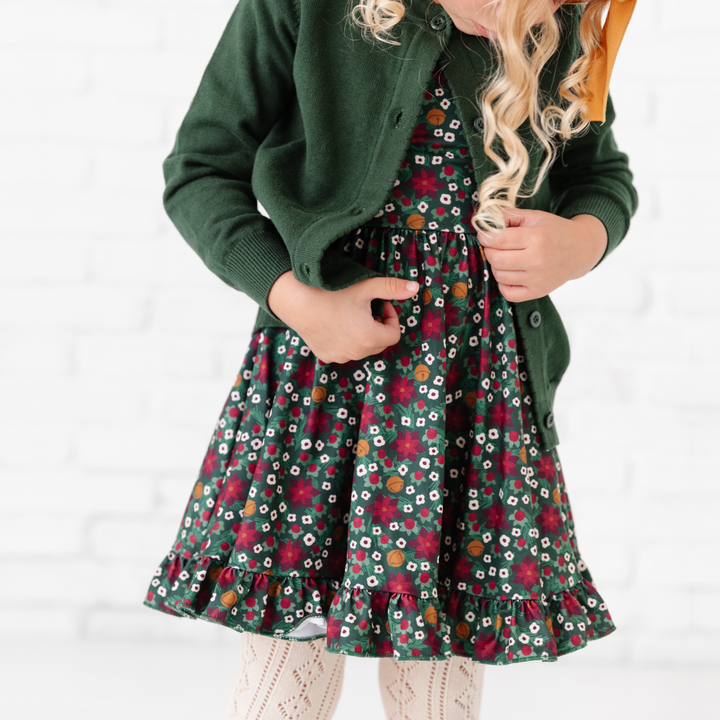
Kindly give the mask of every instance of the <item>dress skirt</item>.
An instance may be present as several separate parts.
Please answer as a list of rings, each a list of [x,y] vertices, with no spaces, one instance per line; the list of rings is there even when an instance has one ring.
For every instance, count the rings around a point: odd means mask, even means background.
[[[292,328],[263,327],[254,333],[219,417],[172,546],[153,576],[143,604],[163,612],[293,641],[326,637],[328,652],[359,656],[437,660],[460,654],[480,663],[501,665],[533,660],[552,661],[616,630],[579,550],[568,494],[557,452],[542,450],[511,304],[501,295],[469,220],[473,211],[472,166],[466,140],[442,72],[436,68],[406,156],[387,202],[371,222],[336,240],[329,249],[389,275],[418,280],[419,294],[395,305],[402,332],[398,343],[375,355],[341,364],[321,362]]]

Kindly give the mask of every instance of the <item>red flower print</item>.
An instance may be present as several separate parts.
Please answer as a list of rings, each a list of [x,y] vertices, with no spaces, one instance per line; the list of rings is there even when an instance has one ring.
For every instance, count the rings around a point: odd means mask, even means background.
[[[401,514],[397,507],[398,505],[398,499],[383,495],[377,495],[373,503],[365,507],[368,512],[372,512],[372,522],[376,524],[381,524],[388,526],[391,521],[401,516]]]
[[[503,652],[502,647],[497,641],[493,635],[480,632],[479,631],[475,643],[475,647],[476,655],[479,649],[479,654],[482,659],[491,660],[495,660],[496,657]]]
[[[223,504],[227,507],[230,507],[237,502],[245,499],[250,482],[242,479],[238,473],[233,473],[227,480],[226,484],[218,500],[218,508]]]
[[[548,455],[544,455],[538,460],[533,462],[533,464],[538,470],[539,477],[545,479],[553,479],[556,474],[556,468],[553,459]]]
[[[236,549],[249,549],[259,540],[261,536],[260,532],[255,529],[255,522],[242,521],[243,522],[237,535],[235,546]]]
[[[399,431],[395,440],[388,446],[397,453],[397,459],[400,461],[408,460],[415,461],[418,453],[426,450],[425,446],[419,442],[419,431]]]
[[[311,480],[304,481],[303,479],[299,479],[295,482],[291,482],[289,496],[292,501],[293,510],[302,506],[309,507],[313,504],[313,497],[321,493],[318,489],[314,487]]]
[[[206,454],[203,463],[203,475],[208,477],[212,475],[213,471],[219,467],[219,459],[216,452],[215,448],[211,447]]]
[[[440,340],[443,329],[443,320],[440,311],[434,311],[427,309],[422,318],[422,336],[423,340],[428,340],[432,339],[436,340]]]
[[[297,370],[291,374],[291,378],[297,381],[298,387],[311,387],[314,385],[315,371],[315,357],[311,354],[310,356],[303,358],[299,361]]]
[[[480,353],[480,360],[478,369],[481,374],[485,374],[489,372],[490,366],[490,351],[483,349]]]
[[[438,179],[434,173],[422,169],[418,171],[414,170],[412,172],[413,178],[407,183],[408,187],[415,190],[415,198],[418,199],[426,196],[436,198]]]
[[[414,549],[415,553],[415,559],[425,559],[434,561],[439,551],[439,538],[436,532],[422,528],[416,537],[408,541],[408,545]]]
[[[266,383],[269,377],[269,370],[271,359],[268,351],[265,351],[262,356],[258,368],[258,373],[253,377],[262,384]]]
[[[473,568],[473,564],[467,556],[462,556],[457,559],[454,565],[453,570],[454,579],[459,580],[467,580],[471,575]]]
[[[446,375],[446,388],[448,393],[453,392],[461,381],[462,377],[459,364],[454,363],[448,367]]]
[[[559,529],[562,525],[562,521],[559,510],[554,505],[544,504],[541,512],[537,518],[541,525],[543,532],[548,533],[553,533],[557,535]]]
[[[511,565],[512,571],[516,573],[514,582],[523,584],[526,590],[530,591],[539,583],[539,574],[537,561],[526,558],[521,563]]]
[[[510,450],[504,450],[500,453],[492,456],[498,471],[502,477],[514,477],[518,475],[517,463],[518,459]]]
[[[311,411],[307,415],[307,421],[302,431],[307,434],[314,435],[320,433],[329,433],[331,429],[330,422],[334,419],[332,414],[325,411],[321,405],[315,405]]]
[[[447,326],[457,326],[460,324],[459,317],[459,308],[455,305],[449,303],[445,305],[445,322]]]
[[[416,146],[424,143],[429,142],[430,138],[427,132],[427,123],[419,123],[414,128],[412,137],[409,144]]]
[[[377,420],[374,414],[375,405],[364,404],[362,408],[360,422],[360,428],[361,432],[366,433],[368,430],[368,426],[372,424],[376,424]]]
[[[217,581],[217,585],[218,583],[224,591],[229,585],[236,583],[237,571],[235,568],[229,567],[224,567]]]
[[[494,425],[498,427],[511,426],[512,424],[512,407],[503,402],[495,406],[491,410],[491,417]]]
[[[173,583],[180,573],[182,569],[182,561],[180,556],[176,555],[168,568],[167,573],[167,578],[170,583]]]
[[[331,640],[335,639],[340,637],[340,632],[342,624],[341,620],[336,616],[332,615],[327,618],[327,637]]]
[[[303,550],[300,539],[296,541],[288,540],[280,543],[278,551],[278,555],[282,570],[290,570],[300,568],[300,562],[307,557],[307,553]]]
[[[412,591],[413,587],[410,573],[404,576],[401,572],[396,574],[389,574],[389,578],[382,589],[386,591],[402,593],[408,593]]]
[[[390,388],[391,398],[392,404],[400,404],[407,409],[411,400],[419,396],[414,387],[414,379],[410,376],[403,376],[396,374]]]
[[[506,509],[501,503],[497,502],[492,504],[490,508],[483,510],[482,513],[487,519],[487,527],[491,529],[509,529],[509,525],[506,520]]]
[[[467,406],[464,402],[456,402],[449,406],[446,406],[446,428],[454,434],[458,434],[467,420]]]
[[[561,599],[561,608],[567,610],[570,615],[582,615],[584,614],[582,606],[576,598],[568,592],[563,592]]]

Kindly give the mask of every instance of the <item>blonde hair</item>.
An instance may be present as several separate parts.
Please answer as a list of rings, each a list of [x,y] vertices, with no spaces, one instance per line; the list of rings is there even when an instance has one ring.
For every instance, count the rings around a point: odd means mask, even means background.
[[[563,107],[543,103],[539,90],[541,73],[546,64],[559,48],[561,40],[560,23],[547,0],[494,0],[504,2],[506,8],[498,16],[498,38],[490,40],[497,59],[497,71],[479,88],[476,100],[484,118],[484,150],[499,170],[485,179],[478,189],[478,208],[470,220],[475,230],[492,231],[506,228],[504,211],[515,207],[519,198],[530,197],[538,190],[556,156],[559,143],[585,131],[589,124],[587,102],[591,98],[585,82],[601,49],[602,15],[611,0],[587,0],[581,20],[579,31],[582,52],[558,87]],[[361,27],[365,38],[398,45],[391,32],[405,14],[405,5],[397,0],[361,0],[351,9],[351,18]],[[533,133],[546,154],[531,189],[525,187],[531,159],[517,131],[528,118]],[[540,25],[534,24],[538,16],[543,18]]]

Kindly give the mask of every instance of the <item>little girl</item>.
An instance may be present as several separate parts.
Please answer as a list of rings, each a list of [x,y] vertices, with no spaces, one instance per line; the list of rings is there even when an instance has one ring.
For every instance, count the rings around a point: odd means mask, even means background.
[[[626,156],[616,148],[611,128],[614,114],[606,83],[635,0],[404,0],[361,0],[353,7],[337,0],[240,0],[212,57],[166,162],[165,208],[183,236],[215,274],[259,303],[250,343],[214,431],[172,548],[156,572],[144,604],[169,614],[212,621],[243,633],[242,655],[228,718],[331,718],[337,703],[346,655],[379,658],[381,692],[388,718],[477,718],[484,665],[554,660],[614,631],[615,625],[580,553],[558,454],[552,398],[569,361],[568,336],[547,293],[593,269],[625,236],[638,202]]]

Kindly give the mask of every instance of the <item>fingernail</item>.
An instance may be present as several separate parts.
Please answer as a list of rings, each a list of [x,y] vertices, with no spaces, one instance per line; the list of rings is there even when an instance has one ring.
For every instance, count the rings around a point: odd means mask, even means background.
[[[419,285],[417,282],[413,281],[407,281],[406,284],[407,289],[410,290],[414,291],[418,289]]]

